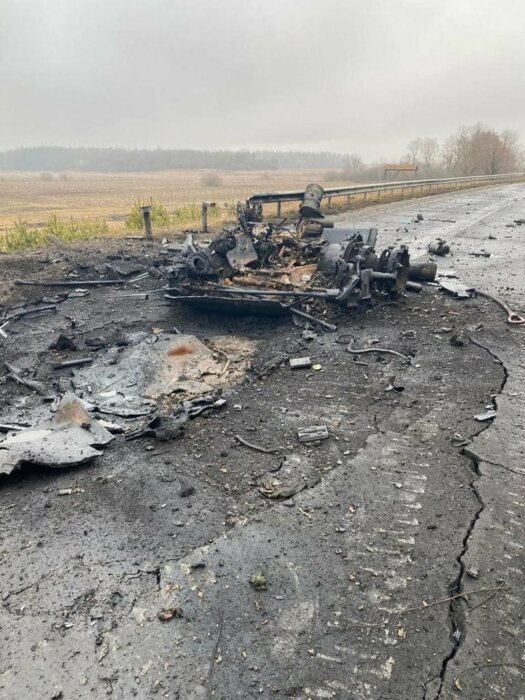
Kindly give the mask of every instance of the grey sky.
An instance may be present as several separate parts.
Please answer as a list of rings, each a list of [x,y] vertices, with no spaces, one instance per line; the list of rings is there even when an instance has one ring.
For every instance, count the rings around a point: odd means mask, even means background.
[[[485,123],[498,129],[511,128],[525,133],[525,4],[524,0],[0,0],[0,150],[20,145],[67,145],[151,147],[318,149],[360,153],[367,159],[400,156],[411,138],[428,135],[442,139],[460,124]]]

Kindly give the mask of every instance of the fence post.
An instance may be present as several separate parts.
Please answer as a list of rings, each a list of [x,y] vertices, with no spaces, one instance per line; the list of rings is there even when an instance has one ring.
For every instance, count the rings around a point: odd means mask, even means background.
[[[208,208],[212,208],[216,206],[216,202],[202,201],[201,218],[201,228],[202,232],[207,233],[208,231],[208,218],[207,216],[208,212]]]
[[[151,205],[147,205],[140,207],[142,213],[144,225],[145,239],[149,241],[153,240],[152,226],[151,223]]]

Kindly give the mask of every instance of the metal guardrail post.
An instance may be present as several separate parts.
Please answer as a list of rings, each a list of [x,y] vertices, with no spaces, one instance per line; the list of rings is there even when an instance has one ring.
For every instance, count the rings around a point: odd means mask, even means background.
[[[151,220],[151,205],[146,205],[140,207],[142,213],[144,226],[145,238],[146,240],[151,241],[153,240],[153,236]]]
[[[202,201],[201,218],[201,228],[202,232],[207,233],[208,231],[208,208],[213,208],[216,206],[216,202]]]

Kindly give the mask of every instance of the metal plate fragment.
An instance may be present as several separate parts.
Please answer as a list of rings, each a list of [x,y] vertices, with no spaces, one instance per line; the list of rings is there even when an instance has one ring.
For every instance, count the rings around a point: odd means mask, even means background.
[[[114,438],[106,429],[90,417],[77,397],[68,392],[62,400],[53,419],[33,429],[22,430],[9,434],[0,444],[0,474],[8,475],[23,463],[29,463],[51,467],[64,467],[82,464],[103,453],[94,447],[107,444]]]
[[[297,432],[299,441],[305,443],[317,441],[327,439],[329,436],[328,430],[326,426],[322,425],[323,426],[311,426],[307,427],[299,428]]]

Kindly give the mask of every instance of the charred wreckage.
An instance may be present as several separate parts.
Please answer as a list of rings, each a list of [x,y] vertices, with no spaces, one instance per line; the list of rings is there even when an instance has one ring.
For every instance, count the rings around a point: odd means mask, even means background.
[[[205,247],[194,241],[193,233],[189,235],[169,271],[169,286],[166,297],[170,300],[209,310],[275,315],[289,311],[307,317],[301,306],[321,310],[321,304],[330,303],[343,308],[351,308],[380,299],[396,298],[406,291],[420,291],[422,286],[413,280],[432,281],[437,273],[433,263],[411,263],[408,248],[404,245],[386,248],[380,253],[376,250],[377,228],[338,228],[321,213],[320,206],[324,191],[319,185],[312,184],[307,187],[300,207],[298,220],[290,225],[286,219],[276,224],[262,221],[262,205],[250,200],[238,206],[238,221],[235,227],[225,229]]]

